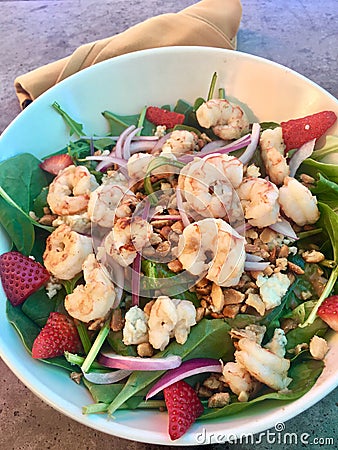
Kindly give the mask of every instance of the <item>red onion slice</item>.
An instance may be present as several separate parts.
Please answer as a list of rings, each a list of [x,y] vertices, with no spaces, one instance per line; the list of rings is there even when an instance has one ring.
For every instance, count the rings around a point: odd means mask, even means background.
[[[182,215],[155,215],[151,217],[151,220],[173,220],[177,221],[182,219],[181,216]]]
[[[246,256],[246,261],[251,262],[258,262],[263,261],[263,258],[257,255],[247,253]]]
[[[132,292],[132,306],[138,306],[139,304],[140,285],[141,269],[141,254],[137,253],[132,265],[132,280],[131,284]]]
[[[257,148],[260,136],[260,128],[261,128],[259,123],[253,123],[252,127],[251,140],[250,144],[247,147],[243,154],[238,158],[243,164],[244,165],[248,163],[252,158]]]
[[[142,127],[138,127],[133,130],[127,135],[123,144],[122,151],[122,155],[125,160],[127,160],[129,159],[131,155],[131,151],[130,148],[132,139],[134,138],[139,131],[141,131]]]
[[[176,195],[177,207],[179,211],[183,224],[186,228],[189,224],[190,226],[190,222],[188,217],[184,210],[183,205],[182,197],[181,192],[179,187],[177,187],[176,190]]]
[[[136,135],[134,139],[131,143],[130,148],[130,154],[132,155],[136,153],[145,152],[152,150],[155,144],[154,140],[135,140],[137,136]]]
[[[136,128],[135,125],[131,125],[124,130],[119,137],[119,138],[116,143],[115,150],[116,157],[123,158],[123,146],[126,138],[129,134],[131,132]]]
[[[298,237],[291,225],[287,220],[282,217],[280,217],[280,221],[276,222],[276,223],[269,226],[272,230],[283,235],[295,240],[298,240]]]
[[[170,132],[159,138],[159,139],[151,151],[152,154],[156,153],[156,152],[161,150],[164,144],[171,136],[172,132]]]
[[[115,369],[120,369],[136,371],[146,371],[165,370],[177,368],[182,364],[181,357],[175,355],[171,355],[166,357],[157,357],[147,358],[128,356],[122,356],[112,352],[101,351],[101,353],[98,357],[97,361],[103,366]]]
[[[293,155],[290,159],[289,161],[290,177],[294,177],[299,167],[305,159],[309,158],[312,154],[314,150],[316,139],[314,139],[302,145]]]
[[[222,373],[222,363],[216,359],[206,358],[194,358],[184,362],[178,367],[174,369],[170,370],[159,379],[152,387],[148,392],[146,396],[146,400],[152,397],[165,388],[178,381],[196,374],[199,374],[205,372],[213,372]]]
[[[131,374],[133,370],[117,370],[113,372],[104,373],[94,372],[83,372],[83,374],[84,378],[93,383],[102,385],[111,384],[115,383],[125,378]]]
[[[225,146],[227,141],[221,140],[216,140],[208,143],[200,150],[200,154],[202,154],[206,153],[210,151],[213,151],[217,149]]]
[[[244,266],[244,270],[249,271],[262,271],[267,267],[269,266],[270,262],[264,261],[263,262],[245,261]]]

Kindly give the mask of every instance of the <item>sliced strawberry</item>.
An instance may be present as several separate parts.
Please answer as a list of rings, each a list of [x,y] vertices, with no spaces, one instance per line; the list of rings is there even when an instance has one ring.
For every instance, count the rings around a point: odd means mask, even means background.
[[[66,350],[72,353],[76,353],[81,351],[81,343],[76,326],[72,320],[62,313],[56,312],[51,312],[45,326],[42,329],[34,341],[32,349],[32,358],[41,358],[45,359],[63,355]]]
[[[338,295],[333,295],[333,296],[326,298],[319,308],[318,309],[317,313],[320,318],[324,321],[334,330],[338,332]]]
[[[282,131],[284,142],[286,146],[286,152],[292,149],[295,149],[300,147],[307,142],[313,139],[317,139],[324,135],[325,132],[334,124],[337,119],[336,114],[332,111],[323,111],[302,118],[294,119],[285,122],[281,122]]]
[[[0,257],[0,277],[5,294],[14,307],[21,304],[26,300],[26,298],[36,291],[49,280],[50,276],[49,272],[39,263],[28,257],[16,251],[13,251],[2,254]]]
[[[180,438],[203,412],[204,410],[203,406],[194,389],[187,383],[181,380],[174,383],[164,389],[164,395],[169,417],[169,427],[168,429],[170,437],[173,440]]]
[[[62,154],[54,155],[46,159],[41,163],[39,165],[40,168],[54,175],[58,175],[59,171],[73,164],[73,162],[69,154],[65,153],[67,154]]]
[[[179,113],[172,111],[170,111],[153,106],[149,106],[146,111],[146,118],[152,123],[157,126],[160,125],[165,125],[167,129],[171,129],[176,125],[184,123],[185,118],[184,114]]]

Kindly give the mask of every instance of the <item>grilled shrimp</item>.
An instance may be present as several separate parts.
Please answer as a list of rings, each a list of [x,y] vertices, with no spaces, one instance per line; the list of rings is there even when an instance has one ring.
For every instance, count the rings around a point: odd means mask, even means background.
[[[224,218],[231,210],[235,192],[233,188],[237,188],[241,184],[243,176],[243,164],[235,157],[224,154],[217,154],[206,158],[196,158],[185,166],[180,172],[178,180],[178,185],[189,205],[192,208],[203,217]]]
[[[87,210],[91,190],[92,191],[98,187],[95,177],[91,174],[85,166],[76,166],[72,165],[65,168],[56,176],[50,185],[47,197],[47,201],[53,213],[59,215],[67,215],[78,214]]]
[[[260,142],[261,156],[265,166],[266,172],[272,182],[277,185],[283,184],[284,178],[288,176],[290,172],[286,159],[284,156],[285,145],[283,140],[281,127],[276,127],[278,128],[264,130],[261,135]]]
[[[134,181],[138,181],[144,178],[146,174],[149,163],[154,159],[153,155],[145,153],[136,153],[130,157],[127,164],[127,168],[129,177]]]
[[[78,285],[71,294],[68,294],[65,299],[65,308],[72,317],[86,323],[100,318],[104,318],[113,306],[116,295],[114,285],[110,280],[104,269],[96,259],[94,254],[90,253],[83,263],[82,267],[85,283],[85,285]]]
[[[149,240],[153,232],[152,226],[145,220],[139,217],[132,218],[121,218],[117,220],[111,232],[106,237],[104,241],[104,247],[108,255],[109,255],[119,264],[123,267],[129,266],[134,260],[138,252],[142,250],[146,246],[150,245]]]
[[[131,206],[137,205],[138,201],[136,197],[132,192],[121,186],[115,185],[114,182],[108,180],[96,189],[90,194],[90,199],[88,205],[88,214],[92,222],[97,224],[103,227],[112,228],[116,219],[130,216],[132,213]]]
[[[278,199],[279,193],[277,187],[271,182],[261,178],[247,177],[244,180],[237,190],[243,208],[245,217],[251,225],[259,227],[266,227],[277,222],[279,214],[279,206]]]
[[[74,231],[68,226],[64,224],[60,226],[49,235],[46,242],[46,248],[43,257],[45,266],[50,273],[56,277],[63,280],[69,280],[82,271],[82,265],[87,256],[92,252],[92,242],[90,237],[81,235]]]
[[[225,140],[237,139],[249,131],[249,121],[244,111],[238,106],[224,99],[212,99],[202,104],[197,110],[195,114],[200,125],[205,128],[211,128],[215,135]]]
[[[245,402],[249,400],[251,394],[257,391],[261,384],[257,380],[253,379],[248,371],[242,366],[236,362],[227,362],[224,366],[222,371],[223,375],[223,379],[229,386],[232,392],[234,392],[238,397],[238,401]]]
[[[241,236],[226,222],[221,219],[207,218],[188,225],[184,230],[179,239],[178,246],[178,258],[184,269],[194,275],[205,275],[207,279],[220,286],[233,286],[237,284],[244,270],[245,254],[244,245],[246,240]]]
[[[173,154],[177,157],[181,156],[188,153],[192,153],[193,151],[198,149],[198,136],[194,133],[187,130],[174,130],[170,136],[162,146],[162,150],[160,156],[167,156],[168,153]]]
[[[279,201],[281,208],[287,217],[293,220],[297,225],[302,226],[306,224],[314,224],[319,218],[320,214],[317,205],[317,200],[315,196],[313,196],[308,188],[294,178],[290,177],[286,177],[284,180],[284,184],[279,190]]]

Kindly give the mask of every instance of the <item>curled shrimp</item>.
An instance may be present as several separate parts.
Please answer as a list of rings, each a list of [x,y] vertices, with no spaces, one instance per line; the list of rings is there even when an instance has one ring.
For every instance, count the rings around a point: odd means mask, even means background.
[[[146,246],[150,245],[149,240],[153,232],[152,226],[145,220],[139,217],[132,218],[121,218],[117,220],[111,232],[106,237],[104,241],[104,247],[108,255],[109,255],[119,264],[123,267],[129,266],[134,260],[138,252],[139,252]]]
[[[308,188],[294,178],[290,177],[285,177],[283,186],[279,190],[279,201],[281,208],[286,216],[293,220],[297,225],[302,226],[306,224],[314,224],[319,218],[320,214],[317,205],[317,200],[315,196],[313,196]]]
[[[237,139],[249,131],[249,121],[245,113],[238,104],[236,105],[225,99],[212,99],[202,104],[197,110],[195,114],[200,125],[205,128],[211,128],[215,135],[225,140]]]
[[[272,182],[277,185],[283,184],[284,178],[288,176],[290,172],[286,159],[284,156],[285,146],[282,135],[282,127],[276,127],[278,128],[264,130],[261,135],[260,142],[261,156],[265,166],[266,172]]]
[[[78,285],[71,294],[68,294],[65,299],[65,307],[68,313],[74,318],[86,323],[97,319],[105,317],[113,306],[116,296],[114,284],[110,280],[104,269],[96,259],[94,254],[90,253],[83,263],[82,267],[85,285]]]
[[[208,217],[223,218],[230,212],[235,192],[233,188],[237,187],[241,184],[243,176],[243,164],[235,157],[224,154],[216,154],[202,159],[196,158],[185,166],[181,171],[178,180],[178,185],[189,205],[199,214],[204,217]]]
[[[162,146],[162,150],[160,156],[167,156],[168,153],[173,154],[177,157],[181,156],[188,153],[192,153],[194,150],[198,150],[198,136],[194,133],[187,130],[174,130],[170,136]]]
[[[261,178],[249,177],[244,179],[244,180],[237,190],[244,212],[244,216],[252,226],[256,226],[260,228],[269,226],[277,222],[279,214],[279,207],[278,198],[279,194],[278,189],[272,182]]]
[[[43,256],[45,266],[50,273],[61,280],[69,280],[71,279],[81,272],[83,263],[86,258],[92,251],[92,242],[90,237],[82,235],[74,231],[68,226],[64,224],[61,225],[48,236],[46,243],[46,247]]]
[[[91,174],[85,166],[76,166],[72,165],[65,168],[56,176],[50,185],[47,197],[47,201],[53,213],[59,215],[69,215],[78,214],[87,210],[91,190],[92,191],[98,187],[95,177]]]
[[[207,218],[191,224],[186,227],[179,239],[178,246],[178,258],[185,270],[194,275],[200,276],[204,276],[218,285],[226,287],[237,285],[244,270],[245,254],[245,238],[239,235],[228,223],[221,219]]]
[[[108,179],[108,180],[96,189],[91,192],[88,207],[88,214],[92,223],[94,223],[102,227],[112,228],[116,219],[129,216],[133,213],[131,207],[135,206],[138,202],[138,201],[135,195],[124,187],[116,185]]]
[[[142,179],[146,176],[148,166],[150,162],[154,159],[153,155],[145,153],[136,153],[130,157],[127,164],[127,168],[129,177],[133,180],[138,181]]]

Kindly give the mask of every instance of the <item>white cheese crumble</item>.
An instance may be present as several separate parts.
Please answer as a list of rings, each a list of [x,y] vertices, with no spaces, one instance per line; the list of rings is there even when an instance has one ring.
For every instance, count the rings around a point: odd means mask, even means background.
[[[269,277],[259,274],[257,278],[256,283],[259,288],[259,292],[267,310],[268,310],[277,306],[280,305],[282,297],[284,296],[288,289],[290,285],[290,281],[287,275],[279,272],[273,274]]]

